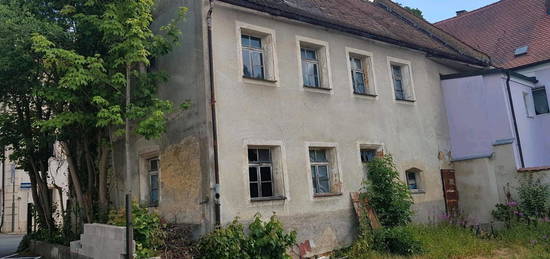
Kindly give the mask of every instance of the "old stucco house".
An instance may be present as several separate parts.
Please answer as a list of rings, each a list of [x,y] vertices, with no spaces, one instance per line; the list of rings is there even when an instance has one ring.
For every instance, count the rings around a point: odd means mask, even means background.
[[[276,213],[288,228],[297,229],[299,241],[311,240],[314,247],[311,254],[319,254],[350,243],[358,227],[349,193],[360,191],[368,161],[381,152],[393,155],[404,182],[408,183],[415,201],[416,221],[427,222],[456,206],[456,197],[446,203],[443,182],[453,189],[453,165],[449,154],[451,145],[440,76],[477,70],[490,64],[488,57],[387,0],[230,0],[208,1],[159,1],[156,19],[159,25],[171,20],[178,6],[189,6],[187,21],[182,25],[183,43],[169,55],[156,61],[155,66],[170,73],[170,81],[161,88],[159,95],[177,104],[190,100],[191,109],[172,114],[166,135],[156,142],[134,137],[131,144],[132,164],[124,165],[123,152],[115,152],[115,167],[119,173],[128,165],[134,173],[133,183],[125,183],[123,173],[111,181],[113,200],[120,206],[123,202],[123,186],[131,184],[136,199],[152,207],[170,222],[194,225],[197,236],[211,229],[217,223],[225,224],[238,217],[246,221],[259,212],[266,217]]]
[[[550,184],[550,111],[549,107],[550,87],[550,0],[503,0],[493,4],[470,12],[460,11],[457,16],[437,23],[435,25],[490,56],[495,69],[491,70],[442,76],[442,85],[450,129],[452,157],[456,171],[457,187],[460,194],[460,209],[485,224],[491,220],[490,209],[497,203],[507,202],[506,192],[515,193],[521,175],[531,174]]]

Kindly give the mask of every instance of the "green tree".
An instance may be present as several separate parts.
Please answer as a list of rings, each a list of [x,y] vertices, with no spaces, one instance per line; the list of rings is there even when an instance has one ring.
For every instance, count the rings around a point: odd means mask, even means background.
[[[12,35],[10,39],[2,39],[0,49],[5,46],[18,52],[10,53],[12,58],[20,56],[25,58],[21,65],[12,68],[13,60],[0,59],[0,78],[9,79],[0,84],[6,111],[2,113],[2,129],[9,133],[0,135],[1,143],[14,149],[13,159],[29,170],[38,162],[39,167],[33,170],[45,181],[47,170],[47,159],[52,155],[51,144],[58,140],[68,163],[72,200],[83,222],[104,221],[108,210],[107,187],[108,161],[114,139],[124,133],[125,119],[136,125],[135,132],[148,138],[157,138],[165,131],[167,114],[172,110],[172,103],[155,97],[159,84],[168,78],[165,74],[150,67],[150,60],[168,53],[178,41],[180,33],[176,26],[182,19],[186,9],[179,10],[173,21],[154,33],[151,29],[154,0],[118,0],[108,1],[86,0],[30,0],[26,1],[0,0],[0,10],[10,15],[0,17],[0,26]],[[43,189],[38,181],[33,187],[39,200],[48,195],[39,193]],[[27,24],[29,28],[13,31],[10,26],[14,23]],[[127,104],[125,97],[127,87],[131,87],[131,105]],[[16,122],[24,127],[15,127],[9,122]],[[29,19],[25,23],[16,19]],[[22,44],[12,44],[20,39]]]
[[[404,6],[404,10],[405,9],[414,15],[420,18],[424,19],[423,13],[420,9],[416,8],[408,7],[409,6]]]

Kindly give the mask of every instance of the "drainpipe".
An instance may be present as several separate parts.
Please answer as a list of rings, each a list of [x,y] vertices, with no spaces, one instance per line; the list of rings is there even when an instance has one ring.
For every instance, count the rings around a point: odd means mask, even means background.
[[[518,128],[513,101],[512,95],[511,92],[510,79],[511,81],[511,75],[509,70],[506,71],[507,78],[506,83],[508,95],[508,99],[509,99],[512,116],[515,132],[515,134],[518,146],[520,159],[521,163],[521,167],[524,168],[525,166],[523,153],[520,136],[519,133]]]
[[[209,73],[210,94],[211,98],[210,102],[212,118],[213,149],[214,161],[214,174],[215,182],[214,191],[215,197],[214,201],[215,225],[219,226],[221,222],[220,198],[219,187],[220,183],[219,178],[219,162],[217,130],[216,115],[216,105],[214,75],[213,55],[212,38],[212,20],[213,4],[214,0],[209,0],[210,7],[207,16],[207,22],[208,30],[207,35],[208,39],[208,51]]]
[[[0,233],[2,229],[4,224],[5,212],[5,170],[6,152],[5,147],[2,147],[2,189],[1,187],[2,193],[2,206],[1,210],[0,229]]]

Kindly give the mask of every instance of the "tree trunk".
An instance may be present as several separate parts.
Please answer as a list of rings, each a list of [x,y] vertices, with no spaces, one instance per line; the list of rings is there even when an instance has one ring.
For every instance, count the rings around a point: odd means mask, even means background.
[[[92,220],[88,206],[88,203],[84,200],[84,196],[82,190],[80,180],[77,172],[75,163],[69,149],[68,145],[64,142],[60,142],[67,159],[69,170],[69,174],[71,179],[78,204],[83,209],[84,219],[85,222],[91,222]]]
[[[109,148],[107,143],[101,143],[100,153],[99,160],[99,179],[98,183],[99,191],[98,195],[99,197],[99,206],[101,213],[106,214],[108,210],[107,182],[108,161],[109,153]]]

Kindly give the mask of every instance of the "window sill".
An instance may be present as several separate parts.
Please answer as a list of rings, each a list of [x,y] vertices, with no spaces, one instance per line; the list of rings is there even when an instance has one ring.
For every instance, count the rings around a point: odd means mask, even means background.
[[[344,195],[340,192],[336,193],[322,193],[314,194],[314,198],[332,197],[340,196]]]
[[[284,196],[273,196],[271,197],[265,197],[251,198],[251,202],[258,202],[275,201],[285,200],[288,198]]]
[[[421,189],[417,189],[415,190],[410,190],[410,191],[412,195],[419,194],[423,194],[427,193],[423,190]]]
[[[354,92],[355,95],[361,96],[374,97],[378,97],[378,95],[376,94],[372,94],[364,93]]]
[[[277,83],[277,81],[276,80],[264,79],[251,77],[245,76],[243,76],[243,79],[252,81],[268,83]]]
[[[304,85],[303,87],[308,89],[312,89],[326,91],[332,91],[332,89],[330,88],[318,87],[308,86]]]
[[[416,101],[417,100],[409,99],[395,99],[395,101],[400,102],[411,103],[415,103]]]

